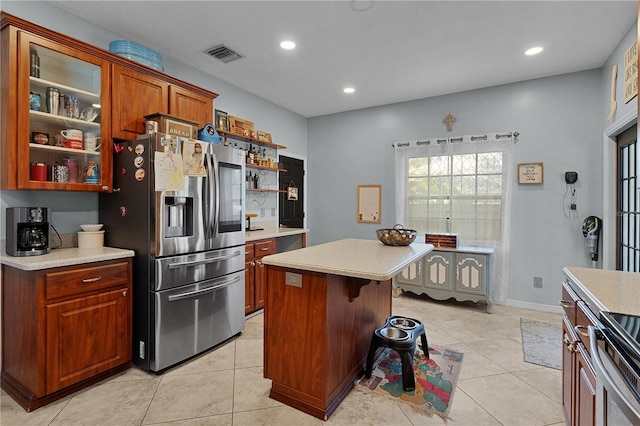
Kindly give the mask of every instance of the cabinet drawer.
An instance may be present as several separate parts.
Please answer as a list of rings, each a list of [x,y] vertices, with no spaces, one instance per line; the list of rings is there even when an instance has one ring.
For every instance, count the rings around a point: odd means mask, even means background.
[[[586,353],[589,353],[590,347],[590,340],[588,336],[587,329],[589,325],[598,327],[602,325],[601,324],[589,308],[583,301],[579,301],[576,306],[577,306],[576,313],[576,321],[575,326],[580,339],[586,347]]]
[[[49,299],[67,296],[96,290],[106,288],[117,285],[127,285],[129,278],[129,262],[120,262],[106,265],[98,265],[56,272],[47,273],[45,277],[46,287],[46,298]]]
[[[260,258],[264,256],[276,253],[276,243],[275,239],[269,239],[265,240],[259,240],[254,243],[255,251],[255,257]]]
[[[562,285],[562,294],[560,304],[572,324],[576,324],[576,305],[580,297],[571,289],[569,282],[565,281]]]
[[[245,245],[245,261],[248,261],[253,259],[255,254],[254,249],[254,244],[252,243],[248,243],[246,244]]]

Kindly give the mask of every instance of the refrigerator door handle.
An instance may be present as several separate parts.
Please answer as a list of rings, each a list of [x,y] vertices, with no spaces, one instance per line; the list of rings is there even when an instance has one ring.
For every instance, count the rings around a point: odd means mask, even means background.
[[[217,285],[214,285],[206,288],[173,295],[169,296],[168,299],[169,302],[192,298],[196,297],[203,294],[212,292],[229,286],[235,282],[239,281],[241,277],[240,275],[236,275],[231,279]],[[207,281],[202,282],[207,284]],[[218,281],[216,280],[210,280],[213,281]]]
[[[216,261],[227,260],[242,254],[241,251],[237,251],[224,255],[210,258],[184,262],[172,263],[168,265],[168,269],[176,269],[188,266],[195,266],[199,265],[206,264]]]
[[[213,180],[214,186],[210,189],[210,193],[215,190],[215,194],[213,196],[215,200],[214,205],[215,206],[212,219],[212,239],[216,239],[218,232],[219,219],[220,201],[220,187],[219,170],[219,166],[216,155],[211,152],[211,156],[213,165]]]
[[[209,151],[209,154],[205,157],[207,161],[207,165],[206,169],[207,171],[205,192],[207,217],[205,217],[206,227],[205,237],[209,242],[208,247],[212,246],[214,219],[215,212],[212,210],[212,206],[215,188],[214,175],[213,153]]]

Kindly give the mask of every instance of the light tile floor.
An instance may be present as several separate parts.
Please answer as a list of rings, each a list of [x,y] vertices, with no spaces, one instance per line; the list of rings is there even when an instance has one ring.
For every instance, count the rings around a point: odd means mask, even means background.
[[[270,381],[263,378],[262,336],[263,314],[248,319],[242,335],[199,357],[159,375],[150,374],[134,368],[27,414],[3,390],[1,394],[0,419],[1,425],[174,425],[322,425],[321,421],[269,398]],[[393,299],[393,314],[413,317],[424,322],[430,344],[442,345],[464,352],[464,361],[450,414],[449,425],[564,425],[561,404],[561,371],[524,362],[521,343],[520,317],[560,322],[561,315],[498,305],[494,305],[494,314],[487,314],[484,306],[470,303],[436,302],[427,298],[406,293]],[[336,425],[442,425],[443,421],[437,416],[431,418],[417,414],[409,407],[380,396],[353,390],[326,423]]]

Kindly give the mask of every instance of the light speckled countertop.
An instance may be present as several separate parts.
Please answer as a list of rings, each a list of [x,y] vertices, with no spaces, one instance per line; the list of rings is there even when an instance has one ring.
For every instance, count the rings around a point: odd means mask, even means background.
[[[376,240],[344,239],[332,242],[267,256],[262,259],[264,264],[302,270],[381,281],[387,280],[393,277],[410,264],[420,259],[433,249],[433,245],[427,244],[414,243],[408,246],[387,246]]]
[[[578,286],[576,290],[579,294],[591,307],[595,312],[604,311],[623,313],[633,315],[640,315],[640,273],[579,267],[566,267],[563,272]]]
[[[66,266],[124,258],[133,257],[136,253],[131,250],[120,249],[107,247],[84,249],[72,248],[54,249],[48,254],[36,256],[17,257],[9,256],[3,252],[0,256],[0,263],[23,270],[31,271]]]
[[[307,233],[309,230],[302,228],[277,228],[277,229],[254,231],[250,231],[245,233],[246,237],[246,242],[249,242],[257,240],[262,239],[277,237],[281,237],[291,235]]]

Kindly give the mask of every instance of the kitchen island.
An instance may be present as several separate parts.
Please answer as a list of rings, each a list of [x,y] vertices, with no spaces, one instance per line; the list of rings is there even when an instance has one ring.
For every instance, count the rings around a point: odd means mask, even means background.
[[[331,415],[353,387],[355,379],[362,374],[373,331],[385,322],[391,311],[392,290],[391,279],[408,265],[419,260],[433,249],[432,245],[415,243],[409,246],[391,247],[374,240],[346,239],[264,257],[263,261],[267,268],[267,292],[264,311],[264,376],[272,381],[270,397],[325,421]]]

